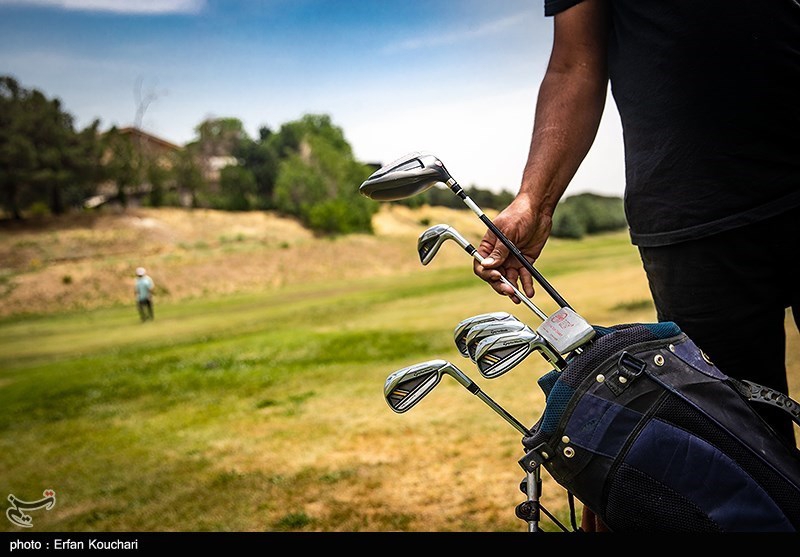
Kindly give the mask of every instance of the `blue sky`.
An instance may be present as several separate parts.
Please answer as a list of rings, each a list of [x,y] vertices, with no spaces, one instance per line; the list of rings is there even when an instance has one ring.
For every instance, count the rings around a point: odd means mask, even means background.
[[[80,128],[99,118],[102,128],[134,124],[137,104],[136,91],[151,99],[142,121],[143,129],[181,145],[195,137],[195,127],[207,117],[238,117],[253,137],[262,125],[274,129],[307,113],[325,113],[343,130],[359,161],[388,162],[409,151],[426,150],[440,157],[460,184],[516,192],[529,146],[536,95],[550,51],[552,20],[543,16],[543,0],[255,0],[0,0],[0,74],[14,76],[24,86],[60,98]],[[595,144],[566,195],[587,191],[622,196],[624,184],[623,153],[618,114],[610,99]]]

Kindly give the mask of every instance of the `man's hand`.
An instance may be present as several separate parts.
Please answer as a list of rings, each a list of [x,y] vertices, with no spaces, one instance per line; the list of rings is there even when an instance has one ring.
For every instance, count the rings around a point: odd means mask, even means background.
[[[538,207],[534,206],[526,195],[518,195],[513,202],[492,221],[504,235],[515,244],[522,254],[532,263],[538,258],[550,234],[552,223],[550,215],[540,212]],[[478,252],[484,258],[483,265],[475,261],[473,267],[476,275],[487,282],[500,294],[509,296],[515,303],[521,303],[510,287],[500,281],[501,274],[513,284],[520,284],[523,292],[529,297],[534,296],[533,278],[529,271],[514,257],[493,232],[487,231],[478,248]]]
[[[539,89],[530,148],[519,191],[514,201],[493,220],[498,229],[513,242],[523,255],[532,263],[538,258],[551,232],[553,212],[593,142],[603,113],[608,83],[607,53],[609,1],[605,0],[584,0],[554,16],[553,47],[545,76]],[[518,284],[527,296],[534,296],[533,279],[530,273],[508,250],[490,230],[484,237],[478,249],[480,256],[490,259],[482,264],[474,263],[475,274],[490,284],[498,293],[509,295],[515,303],[520,303],[508,286],[499,281],[503,275],[513,284]]]

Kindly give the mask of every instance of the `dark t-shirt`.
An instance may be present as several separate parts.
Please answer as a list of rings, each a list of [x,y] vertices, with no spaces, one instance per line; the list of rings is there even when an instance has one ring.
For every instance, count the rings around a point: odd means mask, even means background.
[[[770,217],[800,205],[800,0],[610,0],[609,69],[612,93],[620,114],[624,135],[626,174],[625,207],[633,243],[642,246],[665,245],[702,237]],[[552,16],[571,7],[583,0],[545,0],[545,15]]]

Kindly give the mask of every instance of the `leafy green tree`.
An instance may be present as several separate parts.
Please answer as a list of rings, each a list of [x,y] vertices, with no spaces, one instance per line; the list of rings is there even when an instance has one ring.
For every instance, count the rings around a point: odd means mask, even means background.
[[[327,200],[312,206],[307,212],[306,221],[311,229],[330,234],[343,234],[370,231],[372,213],[364,208],[355,206],[345,199],[337,198]]]
[[[22,209],[35,203],[46,203],[53,214],[60,214],[95,186],[97,178],[96,166],[99,156],[96,122],[80,133],[75,130],[72,116],[63,109],[59,99],[48,99],[41,91],[24,89],[12,76],[0,76],[0,202],[5,210],[17,219],[22,218]]]
[[[3,76],[0,80],[0,188],[2,188],[2,205],[16,219],[22,219],[19,198],[23,189],[29,184],[30,178],[37,165],[35,145],[32,139],[25,131],[24,104],[29,93],[22,88],[13,78]]]
[[[554,215],[553,230],[553,235],[569,238],[578,238],[586,234],[594,234],[624,229],[628,226],[624,211],[624,201],[618,197],[606,196],[590,193],[584,193],[568,197],[560,202]]]
[[[325,178],[317,169],[308,164],[299,155],[295,154],[289,156],[281,162],[273,198],[275,207],[280,211],[291,215],[302,216],[307,213],[312,205],[326,198]]]
[[[116,200],[124,207],[128,205],[127,193],[130,188],[142,182],[141,167],[139,163],[138,152],[131,137],[121,134],[115,126],[106,133],[105,142],[108,152],[108,161],[105,168],[106,176],[116,184]]]
[[[72,169],[71,179],[64,184],[62,188],[63,200],[68,207],[80,207],[87,198],[95,194],[98,185],[106,178],[103,168],[103,159],[105,151],[105,147],[100,130],[100,120],[94,120],[91,124],[74,136],[70,146],[70,154],[68,158]]]
[[[179,194],[185,194],[189,196],[189,205],[193,208],[199,207],[199,199],[205,189],[205,183],[200,166],[197,161],[194,153],[191,149],[187,148],[180,151],[175,158],[175,164],[173,168],[173,176],[175,185]]]
[[[166,189],[170,174],[169,170],[153,161],[149,161],[146,169],[147,179],[151,187],[147,200],[150,207],[162,207],[165,203]]]
[[[274,207],[280,211],[296,216],[306,225],[320,232],[331,233],[372,232],[371,219],[378,208],[375,203],[360,195],[357,187],[372,172],[372,168],[356,161],[341,129],[333,125],[328,115],[306,115],[301,120],[284,124],[279,132],[270,138],[276,153],[284,153],[280,163],[273,193]]]
[[[554,215],[551,233],[553,237],[571,239],[581,239],[586,233],[586,228],[581,218],[573,207],[568,205],[560,205],[556,210]]]
[[[238,166],[227,166],[221,170],[220,183],[220,190],[218,208],[233,211],[243,211],[250,210],[254,203],[254,198],[257,188],[255,177],[250,171],[245,168]]]
[[[240,142],[248,137],[241,121],[236,118],[211,118],[205,120],[195,128],[197,139],[189,144],[198,148],[199,154],[205,157],[232,155],[238,147]]]
[[[241,165],[253,174],[256,185],[256,204],[254,208],[269,209],[273,207],[272,198],[279,165],[279,158],[274,145],[270,140],[272,133],[267,127],[262,127],[259,131],[259,140],[251,140],[247,138],[241,141],[234,153]]]

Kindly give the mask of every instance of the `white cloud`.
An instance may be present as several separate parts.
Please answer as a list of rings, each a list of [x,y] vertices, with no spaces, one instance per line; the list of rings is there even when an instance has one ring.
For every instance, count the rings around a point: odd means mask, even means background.
[[[453,44],[499,33],[504,31],[523,22],[531,14],[521,13],[485,23],[475,28],[464,29],[452,32],[414,37],[403,41],[386,46],[383,50],[388,53],[421,49],[436,46]]]
[[[107,12],[129,14],[162,14],[185,13],[199,13],[205,7],[205,0],[0,0],[0,5],[37,6],[51,7],[74,11]]]

